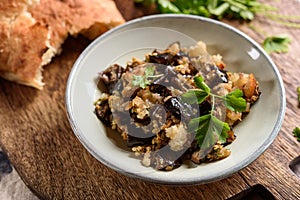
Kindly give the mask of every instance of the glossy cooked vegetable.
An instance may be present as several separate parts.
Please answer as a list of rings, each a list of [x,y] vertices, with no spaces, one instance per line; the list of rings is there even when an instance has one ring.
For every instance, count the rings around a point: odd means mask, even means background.
[[[197,164],[223,159],[230,155],[230,151],[225,146],[234,141],[235,137],[232,127],[237,123],[250,111],[250,106],[258,100],[260,93],[258,83],[255,79],[253,74],[237,73],[232,73],[225,70],[225,65],[220,55],[208,55],[204,42],[199,42],[196,46],[181,48],[179,43],[175,43],[162,51],[155,50],[145,56],[145,60],[138,60],[134,58],[124,68],[116,64],[112,65],[99,74],[99,80],[103,94],[95,104],[95,112],[98,118],[107,126],[116,130],[127,143],[136,156],[140,158],[143,165],[153,167],[159,170],[171,170],[181,165],[184,161],[189,160]]]

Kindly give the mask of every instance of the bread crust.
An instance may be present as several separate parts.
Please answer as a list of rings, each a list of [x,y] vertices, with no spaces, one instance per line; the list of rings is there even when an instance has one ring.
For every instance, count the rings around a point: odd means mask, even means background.
[[[35,87],[42,90],[43,82],[42,84],[41,67],[42,59],[43,55],[48,49],[46,42],[49,38],[48,33],[48,28],[36,22],[28,12],[25,12],[20,15],[12,22],[8,21],[0,21],[0,31],[1,29],[0,39],[2,42],[0,46],[0,74],[3,78],[23,84]]]
[[[106,31],[116,26],[121,24],[125,21],[115,5],[114,1],[110,0],[66,0],[62,1],[56,0],[41,0],[41,2],[29,10],[32,14],[35,19],[40,22],[51,27],[51,45],[56,48],[61,45],[62,41],[69,35],[75,36],[79,34],[82,34],[90,39],[94,39],[101,34]]]
[[[32,6],[39,3],[41,1],[39,0],[1,0],[0,3],[0,19],[2,19],[4,18],[13,20],[14,19],[21,13],[25,12]]]
[[[125,21],[112,0],[40,0],[3,0],[0,4],[0,39],[2,42],[0,45],[0,76],[8,80],[31,86],[39,89],[43,89],[42,74],[43,66],[49,63],[54,56],[60,53],[62,44],[69,35],[77,36],[78,34],[82,34],[88,38],[93,39],[108,30],[116,26],[125,22]]]

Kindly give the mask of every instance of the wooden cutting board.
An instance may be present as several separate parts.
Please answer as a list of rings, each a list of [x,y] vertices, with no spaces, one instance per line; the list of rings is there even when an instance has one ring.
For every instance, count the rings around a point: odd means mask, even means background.
[[[44,74],[45,87],[43,92],[0,79],[0,145],[7,152],[12,163],[27,186],[41,199],[225,199],[229,198],[238,199],[245,197],[274,197],[278,199],[300,199],[300,178],[288,167],[291,161],[300,155],[300,144],[292,134],[293,127],[300,126],[300,108],[298,108],[296,87],[300,85],[300,29],[287,27],[261,16],[257,18],[253,24],[268,35],[287,33],[293,38],[288,54],[271,54],[281,74],[285,85],[287,98],[287,107],[285,119],[278,136],[270,147],[254,162],[239,172],[221,181],[203,185],[177,187],[152,184],[124,176],[106,167],[91,156],[80,143],[73,133],[68,121],[65,108],[65,93],[67,78],[74,62],[82,51],[90,42],[83,38],[68,38],[63,47],[63,53],[55,58],[52,63],[45,67]],[[132,0],[116,0],[117,5],[126,20],[153,13],[149,8],[135,7]],[[290,1],[272,2],[280,8],[279,13],[290,15],[299,15],[300,5],[299,1],[291,0]],[[255,40],[260,43],[266,37],[251,28],[248,24],[230,21],[223,21],[243,31]]]

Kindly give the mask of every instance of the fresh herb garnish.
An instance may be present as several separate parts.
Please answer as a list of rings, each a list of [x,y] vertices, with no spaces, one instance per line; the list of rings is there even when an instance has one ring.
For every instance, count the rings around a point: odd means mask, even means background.
[[[195,84],[198,89],[196,89],[190,90],[182,95],[182,100],[187,103],[192,104],[196,103],[200,104],[201,103],[209,96],[211,96],[222,99],[225,101],[225,105],[229,110],[237,112],[241,112],[245,111],[246,107],[246,101],[243,97],[243,93],[241,90],[237,89],[223,96],[221,96],[211,93],[211,91],[209,87],[204,81],[203,77],[201,76],[197,76],[195,77],[194,78],[194,82]]]
[[[243,92],[241,90],[237,89],[225,95],[223,98],[225,100],[225,104],[228,109],[232,111],[238,112],[242,112],[246,110],[246,101],[243,97]]]
[[[147,88],[145,87],[151,83],[149,79],[150,78],[156,78],[162,76],[162,74],[154,75],[154,70],[155,70],[153,66],[148,66],[145,68],[145,72],[144,75],[133,75],[133,78],[132,83],[134,86],[138,86],[144,89]]]
[[[194,103],[201,104],[210,94],[210,89],[206,84],[202,76],[196,76],[195,78],[194,76],[194,81],[195,85],[200,89],[194,89],[190,90],[182,95],[182,97],[181,97],[183,102],[191,104],[196,104]]]
[[[297,92],[297,96],[298,98],[297,97],[298,101],[298,106],[300,106],[300,86],[298,86],[296,90]]]
[[[299,142],[300,142],[300,128],[299,127],[295,127],[293,130],[293,133],[295,137],[296,137]]]
[[[228,132],[230,128],[228,124],[220,120],[211,114],[207,114],[196,118],[194,118],[189,122],[188,126],[190,131],[195,131],[196,135],[195,138],[199,147],[206,149],[214,145],[218,140],[222,143],[226,142],[226,140],[228,137]]]
[[[255,0],[135,0],[136,3],[142,3],[146,5],[155,4],[158,10],[162,13],[178,13],[198,15],[206,17],[222,19],[224,17],[228,17],[246,20],[253,20],[256,13],[265,11],[274,10],[275,8],[265,4],[259,2]]]
[[[284,53],[288,52],[288,45],[290,44],[291,40],[291,38],[287,35],[283,35],[284,34],[280,35],[267,37],[266,38],[263,43],[263,47],[266,51],[266,52],[270,54],[271,53],[275,52],[276,53]]]
[[[228,136],[228,131],[230,131],[230,127],[227,123],[222,121],[213,115],[214,111],[215,98],[219,98],[224,100],[226,108],[235,112],[242,112],[246,110],[246,101],[243,97],[243,93],[241,90],[237,89],[225,95],[221,96],[211,93],[211,90],[208,85],[204,82],[204,78],[201,76],[194,77],[194,82],[197,88],[189,91],[183,94],[181,98],[183,102],[191,104],[200,104],[204,101],[209,97],[211,97],[212,105],[212,109],[209,114],[204,115],[196,118],[191,119],[188,125],[189,130],[197,132],[195,138],[197,142],[199,147],[203,148],[207,148],[215,144],[218,140],[225,143]]]
[[[211,18],[215,18],[220,20],[224,18],[236,19],[243,20],[247,22],[250,22],[254,20],[255,16],[259,14],[273,21],[288,27],[300,28],[300,23],[294,20],[300,20],[300,16],[281,15],[273,12],[279,10],[275,7],[264,3],[259,2],[256,0],[135,0],[136,3],[141,3],[147,6],[154,4],[157,8],[160,13],[177,13],[197,15],[206,17]],[[284,53],[288,52],[288,46],[292,40],[290,38],[282,35],[276,36],[267,36],[262,34],[265,38],[262,44],[261,44],[266,50],[269,54],[274,53]],[[253,29],[259,33],[262,33],[257,28]],[[250,27],[254,27],[250,24],[249,25]]]

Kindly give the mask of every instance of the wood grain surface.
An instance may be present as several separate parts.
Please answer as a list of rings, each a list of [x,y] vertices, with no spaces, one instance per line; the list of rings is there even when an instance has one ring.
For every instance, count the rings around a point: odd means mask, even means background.
[[[44,70],[44,80],[47,84],[42,92],[38,90],[0,79],[0,143],[26,185],[41,199],[229,199],[241,199],[244,195],[255,192],[259,195],[266,195],[265,190],[269,191],[271,195],[278,199],[297,200],[300,196],[300,178],[288,167],[291,161],[300,155],[300,144],[293,135],[292,131],[295,126],[300,126],[300,111],[298,107],[296,87],[300,85],[300,29],[287,27],[268,19],[263,15],[254,20],[252,26],[260,27],[262,34],[255,31],[247,24],[234,21],[223,21],[243,31],[260,44],[266,36],[284,33],[289,34],[293,39],[288,53],[271,55],[282,76],[286,90],[287,106],[286,113],[282,127],[277,137],[270,147],[254,162],[239,172],[224,180],[202,185],[176,187],[149,183],[124,176],[106,167],[91,156],[80,143],[73,133],[68,121],[65,108],[65,93],[67,78],[74,62],[82,51],[91,42],[81,37],[75,38],[68,38],[63,47],[63,53],[55,58]],[[135,7],[132,0],[116,0],[117,5],[126,20],[153,13],[153,10],[139,7]],[[300,1],[290,0],[288,1],[275,1],[269,2],[280,8],[279,13],[290,15],[300,15]]]

